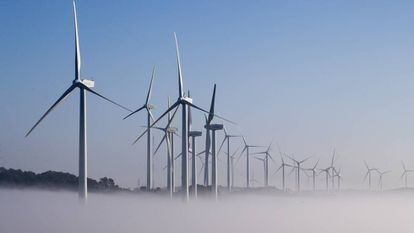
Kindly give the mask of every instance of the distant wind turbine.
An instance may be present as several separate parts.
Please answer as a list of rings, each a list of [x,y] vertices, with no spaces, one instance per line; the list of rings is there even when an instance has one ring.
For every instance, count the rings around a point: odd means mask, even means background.
[[[233,171],[232,172],[233,166],[231,165],[231,161],[232,159],[230,153],[230,138],[243,137],[240,135],[234,135],[228,134],[228,133],[225,127],[223,127],[224,131],[224,138],[219,148],[218,154],[219,154],[225,142],[227,142],[227,153],[226,151],[227,157],[227,183],[228,191],[232,191],[231,190],[233,179],[230,177],[232,177]]]
[[[319,159],[312,168],[305,169],[303,170],[312,172],[312,180],[313,190],[315,193],[316,189],[316,169],[319,162]]]
[[[401,174],[401,179],[404,178],[405,188],[406,190],[408,187],[408,173],[413,172],[414,172],[414,170],[412,170],[406,169],[406,167],[404,163],[405,162],[400,162],[402,163],[403,171],[402,176]]]
[[[280,166],[275,172],[273,175],[277,173],[280,169],[282,172],[282,190],[285,191],[286,191],[286,187],[285,172],[285,167],[293,167],[292,165],[285,163],[285,162],[283,158],[284,155],[283,154],[281,151],[279,145],[278,148],[281,161],[281,165]]]
[[[246,188],[250,188],[250,148],[259,148],[264,146],[262,146],[247,144],[247,143],[243,135],[242,140],[243,138],[244,147],[240,154],[239,159],[240,159],[242,154],[246,151]]]
[[[181,158],[182,162],[181,169],[182,169],[181,176],[181,182],[184,199],[187,203],[189,200],[189,194],[188,171],[188,124],[188,108],[191,107],[201,111],[208,114],[211,113],[197,106],[192,103],[192,99],[184,95],[183,82],[181,64],[178,42],[175,32],[174,34],[175,41],[176,47],[176,51],[178,74],[178,98],[176,102],[162,114],[159,118],[155,120],[149,128],[153,126],[169,112],[181,105],[182,109],[182,121],[181,125],[182,127],[181,134],[182,132],[181,149],[182,147]],[[145,134],[147,130],[145,130],[134,142],[134,144]],[[215,114],[213,114],[217,117],[230,122],[230,121]]]
[[[269,157],[276,165],[276,163],[273,158],[270,154],[270,149],[271,151],[272,142],[267,148],[265,151],[253,153],[252,155],[264,155],[263,161],[264,165],[264,186],[267,187],[269,186]],[[256,158],[260,160],[262,159]]]
[[[364,162],[365,166],[367,170],[367,171],[364,177],[364,179],[365,181],[368,176],[368,180],[369,190],[371,190],[371,172],[376,171],[378,170],[375,168],[370,168],[366,162],[365,160]]]
[[[325,177],[326,191],[330,190],[329,189],[329,183],[330,171],[330,167],[328,167],[324,169],[319,169],[320,173],[323,173],[321,172],[325,173]]]
[[[145,102],[141,107],[124,117],[124,120],[129,117],[136,113],[140,112],[140,111],[145,109],[147,112],[147,184],[146,188],[148,191],[152,189],[152,182],[153,176],[152,178],[153,173],[151,170],[153,165],[152,162],[153,161],[151,153],[152,150],[151,145],[151,123],[154,119],[151,110],[155,107],[150,103],[151,97],[153,81],[155,76],[155,65],[153,68],[151,77],[147,93]]]
[[[311,157],[308,157],[304,159],[299,161],[289,156],[288,156],[295,164],[296,162],[296,166],[292,168],[295,169],[296,167],[297,171],[297,192],[300,192],[300,173],[301,167],[299,166],[310,158]]]
[[[379,176],[379,181],[380,191],[383,191],[383,175],[384,175],[391,172],[392,171],[384,171],[382,172],[377,169],[376,171],[378,172]]]

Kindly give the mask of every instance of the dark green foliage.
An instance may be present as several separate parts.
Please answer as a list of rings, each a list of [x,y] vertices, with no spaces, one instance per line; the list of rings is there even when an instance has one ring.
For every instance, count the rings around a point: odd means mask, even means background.
[[[0,166],[0,187],[14,187],[18,188],[29,187],[43,188],[56,189],[63,189],[76,190],[78,187],[78,177],[72,174],[63,172],[49,171],[37,174],[33,172],[13,169],[7,169]],[[112,178],[104,177],[97,181],[88,177],[88,187],[90,191],[101,191],[106,192],[121,191],[125,191],[125,189],[120,188],[115,182]]]

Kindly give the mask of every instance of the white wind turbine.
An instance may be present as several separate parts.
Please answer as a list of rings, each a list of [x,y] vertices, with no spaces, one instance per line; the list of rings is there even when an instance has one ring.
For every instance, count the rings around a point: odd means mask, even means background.
[[[209,159],[211,142],[210,131],[210,125],[214,117],[215,99],[216,87],[216,83],[214,86],[212,98],[208,115],[208,117],[205,117],[205,123],[204,127],[206,130],[205,151],[204,149],[205,156],[205,160],[204,165],[205,163],[204,172],[204,185],[207,186],[209,185]]]
[[[234,174],[232,170],[233,168],[232,164],[232,159],[233,159],[230,154],[230,138],[243,137],[240,135],[234,135],[228,134],[226,129],[227,128],[223,127],[224,131],[224,138],[219,148],[218,154],[219,154],[225,142],[227,142],[227,153],[226,151],[227,159],[227,183],[228,191],[231,191],[232,184],[233,181],[232,174]]]
[[[182,191],[184,195],[184,200],[187,201],[189,200],[189,193],[188,170],[188,139],[189,141],[188,132],[188,106],[199,110],[205,113],[209,114],[209,112],[197,106],[192,103],[192,99],[185,96],[184,94],[181,64],[179,50],[178,42],[175,32],[174,34],[175,41],[176,47],[176,52],[178,72],[178,98],[176,102],[170,107],[157,119],[153,122],[150,128],[153,126],[169,112],[181,105],[182,109],[182,122],[181,124],[182,128],[181,133],[182,131],[182,148],[181,156],[182,162],[181,168],[182,170],[181,175],[181,179]],[[134,141],[133,145],[145,134],[147,130],[146,130]],[[215,115],[217,117],[227,121],[229,121],[219,116]]]
[[[320,173],[324,172],[325,173],[325,177],[326,191],[330,190],[329,189],[329,183],[330,171],[330,167],[328,167],[324,169],[319,169]]]
[[[386,171],[382,172],[377,169],[376,171],[378,172],[379,176],[379,181],[380,191],[383,191],[383,175],[384,175],[391,172],[392,171]]]
[[[319,159],[312,168],[305,169],[303,170],[312,172],[312,182],[313,190],[315,193],[316,189],[316,172],[317,166],[319,162]]]
[[[334,173],[335,171],[335,176],[333,176],[337,178],[337,183],[338,191],[340,191],[341,184],[341,180],[344,178],[342,178],[341,169],[337,170],[335,168]]]
[[[141,107],[127,115],[127,116],[123,118],[124,120],[129,117],[138,112],[144,109],[147,111],[147,183],[146,188],[148,191],[152,189],[152,185],[153,173],[151,169],[152,169],[153,165],[151,142],[151,131],[150,127],[151,123],[154,119],[154,118],[151,111],[154,107],[150,102],[151,101],[151,97],[153,81],[155,76],[155,65],[153,68],[151,77],[149,85],[145,102]]]
[[[240,159],[242,154],[246,151],[246,188],[250,188],[250,148],[259,148],[264,146],[253,145],[247,144],[246,140],[245,139],[243,135],[242,137],[244,145],[244,147],[240,154],[239,159]]]
[[[279,144],[278,147],[279,153],[281,160],[281,164],[279,168],[275,171],[273,175],[275,175],[280,169],[282,172],[282,190],[285,191],[286,191],[286,182],[285,171],[285,167],[293,167],[293,166],[289,164],[284,162],[283,156],[284,156],[281,150],[280,149]]]
[[[365,160],[364,162],[365,166],[367,170],[367,171],[364,177],[364,182],[368,176],[369,191],[370,189],[371,191],[371,172],[375,171],[379,171],[378,170],[377,168],[370,168],[366,162]]]
[[[166,142],[167,154],[167,188],[171,197],[174,191],[175,184],[174,179],[175,181],[174,172],[174,160],[173,139],[174,135],[178,135],[177,133],[178,129],[174,127],[170,126],[173,120],[178,109],[178,106],[174,111],[171,117],[170,113],[168,113],[168,120],[167,124],[164,128],[160,127],[154,127],[152,128],[160,130],[165,133],[162,139],[156,149],[154,153],[154,155],[157,153],[161,146],[164,141]],[[169,102],[168,100],[168,104],[169,106]]]
[[[308,157],[304,159],[299,161],[289,156],[288,156],[295,164],[296,162],[296,166],[293,167],[292,170],[297,169],[296,177],[297,179],[297,192],[300,192],[300,173],[301,167],[299,166],[310,158],[311,157]]]
[[[401,174],[401,179],[404,178],[405,188],[406,190],[408,187],[408,173],[413,172],[414,172],[414,170],[412,170],[406,169],[406,167],[404,163],[405,162],[400,162],[402,163],[403,171],[402,176]]]
[[[269,157],[276,165],[276,163],[273,158],[270,154],[270,149],[271,151],[272,142],[267,148],[265,151],[253,153],[252,155],[264,155],[264,157],[263,159],[259,158],[256,157],[256,159],[262,160],[264,164],[264,186],[267,187],[269,186]]]
[[[96,92],[91,89],[94,85],[94,81],[89,80],[85,79],[81,79],[80,71],[81,69],[81,61],[79,43],[78,28],[77,21],[76,4],[73,0],[74,25],[75,29],[75,78],[72,83],[72,84],[54,103],[42,116],[28,132],[25,136],[28,137],[31,133],[50,112],[74,90],[79,87],[80,95],[80,109],[79,132],[79,187],[78,194],[79,192],[79,197],[82,201],[86,201],[87,197],[87,132],[86,109],[86,93],[87,91],[104,99],[126,110],[131,112],[131,110],[111,100]]]

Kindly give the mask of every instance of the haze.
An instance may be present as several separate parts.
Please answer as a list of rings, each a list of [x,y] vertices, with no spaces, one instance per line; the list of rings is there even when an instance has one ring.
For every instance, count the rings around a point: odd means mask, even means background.
[[[410,195],[404,195],[393,193],[379,195],[375,194],[355,195],[349,193],[338,195],[322,195],[280,196],[258,195],[239,195],[225,196],[217,202],[202,199],[197,202],[192,202],[188,205],[184,205],[180,200],[169,200],[169,198],[151,197],[144,195],[105,195],[91,194],[86,206],[78,205],[78,199],[75,193],[59,192],[8,190],[0,190],[0,204],[3,209],[0,213],[0,231],[5,232],[88,232],[92,233],[121,232],[207,232],[236,232],[240,233],[257,232],[288,232],[292,233],[313,232],[335,232],[339,233],[356,232],[372,233],[405,232],[411,232],[414,226],[411,215],[411,211],[414,206]]]

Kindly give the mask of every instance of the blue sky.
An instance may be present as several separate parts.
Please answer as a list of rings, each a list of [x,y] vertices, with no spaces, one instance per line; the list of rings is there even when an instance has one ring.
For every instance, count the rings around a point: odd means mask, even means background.
[[[251,143],[268,144],[272,140],[277,141],[283,150],[299,158],[311,155],[326,165],[332,149],[336,148],[340,156],[338,163],[344,170],[347,185],[361,185],[364,159],[375,166],[395,172],[390,176],[390,185],[399,185],[401,159],[414,167],[413,148],[414,117],[413,70],[414,30],[412,26],[414,5],[412,1],[166,1],[82,1],[78,2],[79,27],[82,61],[82,77],[96,80],[96,90],[132,108],[142,105],[153,64],[157,66],[157,76],[154,83],[153,102],[156,106],[155,115],[159,115],[165,107],[168,95],[174,100],[177,96],[177,83],[173,31],[177,32],[181,47],[185,89],[191,90],[195,103],[208,109],[213,84],[217,82],[217,112],[239,123],[230,130],[245,134]],[[16,1],[6,0],[1,2],[0,66],[2,83],[0,87],[0,165],[37,171],[61,170],[77,173],[78,107],[78,94],[74,93],[48,117],[27,140],[23,135],[40,116],[70,84],[74,76],[73,19],[71,1]],[[89,160],[90,177],[112,176],[123,185],[135,186],[138,178],[143,182],[145,171],[144,141],[134,147],[129,145],[140,132],[139,126],[145,123],[144,113],[122,122],[126,113],[88,94]],[[157,157],[157,182],[162,185],[164,176],[160,171],[165,163],[165,156],[162,152]],[[255,164],[255,177],[261,178],[260,163]],[[195,127],[201,128],[202,114],[194,114],[199,120]],[[241,175],[243,161],[237,167]],[[276,183],[278,178],[272,176],[272,182]]]

